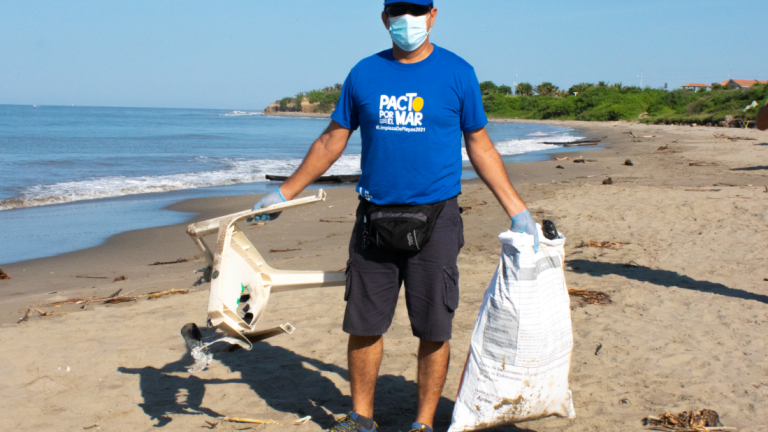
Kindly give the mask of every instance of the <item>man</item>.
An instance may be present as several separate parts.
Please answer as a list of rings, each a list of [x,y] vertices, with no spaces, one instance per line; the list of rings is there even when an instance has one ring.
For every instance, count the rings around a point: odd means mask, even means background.
[[[400,288],[404,282],[407,307],[413,333],[420,341],[418,352],[418,411],[412,430],[430,431],[448,368],[452,320],[459,301],[457,257],[463,243],[463,227],[457,202],[462,166],[461,137],[465,138],[467,154],[478,175],[492,191],[512,220],[512,230],[534,235],[538,246],[536,227],[526,207],[511,185],[501,158],[485,130],[486,121],[478,81],[472,67],[456,55],[429,42],[429,33],[439,13],[430,0],[412,0],[408,2],[387,0],[381,18],[393,41],[392,48],[365,59],[354,67],[344,83],[340,99],[327,129],[313,144],[299,168],[274,192],[264,197],[254,208],[258,209],[293,198],[330,167],[341,155],[352,132],[360,126],[362,139],[361,178],[357,187],[361,199],[350,243],[345,298],[347,302],[343,328],[349,334],[348,359],[353,411],[334,426],[332,431],[375,431],[373,395],[383,352],[383,338],[393,318]],[[378,205],[416,206],[439,210],[429,242],[416,251],[384,249],[372,244],[370,210]],[[261,218],[274,219],[277,214]]]
[[[768,100],[766,100],[765,104],[759,111],[757,115],[756,124],[757,122],[757,128],[761,131],[765,131],[768,127]]]

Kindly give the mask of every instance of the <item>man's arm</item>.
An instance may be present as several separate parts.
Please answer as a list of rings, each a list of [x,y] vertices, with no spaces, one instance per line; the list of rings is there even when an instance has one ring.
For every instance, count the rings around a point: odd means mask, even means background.
[[[335,161],[339,159],[346,147],[352,131],[343,127],[332,119],[329,126],[312,145],[300,166],[279,188],[281,193],[287,200],[291,200],[315,180],[328,170],[332,166]]]
[[[471,163],[479,177],[490,189],[510,217],[514,216],[526,210],[526,206],[516,192],[509,179],[504,165],[500,155],[494,146],[484,127],[477,130],[464,133],[466,150]]]

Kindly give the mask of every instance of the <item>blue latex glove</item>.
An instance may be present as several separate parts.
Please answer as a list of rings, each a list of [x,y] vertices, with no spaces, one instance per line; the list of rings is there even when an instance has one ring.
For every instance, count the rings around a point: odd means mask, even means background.
[[[513,232],[524,233],[529,234],[534,236],[534,252],[538,254],[539,243],[538,229],[528,210],[526,210],[511,217],[512,223],[510,230]]]
[[[259,201],[256,204],[253,208],[254,211],[276,204],[281,203],[287,201],[278,187],[276,190],[265,196]],[[259,221],[269,221],[277,219],[282,212],[275,212],[277,213],[259,215],[252,219],[247,220],[249,223],[254,220]]]

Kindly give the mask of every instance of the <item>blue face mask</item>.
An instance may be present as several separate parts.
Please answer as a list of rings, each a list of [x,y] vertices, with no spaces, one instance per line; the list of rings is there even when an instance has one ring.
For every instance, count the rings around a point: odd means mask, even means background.
[[[429,33],[427,29],[427,18],[431,15],[427,15],[414,17],[410,15],[405,15],[389,18],[389,32],[394,43],[404,51],[411,52],[420,47],[425,41]]]

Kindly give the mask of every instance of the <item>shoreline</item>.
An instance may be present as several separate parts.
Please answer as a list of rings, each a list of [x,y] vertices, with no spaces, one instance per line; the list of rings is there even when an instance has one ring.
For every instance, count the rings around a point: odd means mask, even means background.
[[[164,207],[177,201],[209,196],[255,195],[268,192],[273,181],[258,182],[175,190],[162,192],[136,194],[90,199],[11,209],[0,212],[0,224],[7,223],[9,229],[4,236],[0,234],[0,242],[5,241],[16,246],[17,250],[12,256],[8,250],[0,252],[0,267],[58,255],[98,246],[111,236],[125,232],[177,223],[192,216],[171,214]],[[504,156],[505,163],[520,163],[551,159],[553,154],[572,151],[561,146],[539,146],[544,148],[540,150]],[[53,241],[42,244],[34,240],[26,242],[21,232],[37,231],[38,236],[53,237]],[[54,218],[67,227],[62,231],[36,222]],[[462,171],[462,181],[465,182],[477,176],[466,161]],[[127,215],[121,222],[110,220],[115,212]],[[318,185],[309,188],[332,187],[345,187],[345,185]],[[583,150],[593,150],[598,147],[591,147]]]
[[[609,305],[592,305],[572,296],[571,313],[574,336],[570,381],[578,417],[574,420],[549,418],[521,425],[539,432],[619,430],[662,412],[707,408],[717,410],[724,425],[746,432],[759,432],[768,424],[768,400],[763,380],[768,348],[759,342],[768,322],[768,286],[763,243],[768,231],[768,188],[763,161],[768,150],[768,134],[757,131],[653,125],[555,121],[546,124],[571,127],[606,139],[606,148],[595,150],[572,148],[547,161],[506,164],[510,178],[537,222],[549,218],[566,237],[565,275],[569,288],[604,292],[612,298]],[[168,209],[196,213],[190,222],[118,234],[97,247],[2,267],[12,280],[0,280],[0,320],[7,348],[0,356],[13,373],[3,384],[5,416],[0,428],[18,430],[75,430],[94,424],[141,431],[171,421],[174,429],[198,429],[204,421],[219,422],[223,431],[234,427],[220,421],[223,416],[269,419],[285,424],[310,414],[312,418],[301,430],[318,432],[351,406],[341,321],[344,313],[343,289],[328,288],[273,295],[259,328],[291,322],[298,331],[257,344],[251,352],[216,353],[209,371],[191,377],[184,369],[192,364],[178,331],[188,321],[204,326],[209,284],[194,286],[205,263],[185,231],[187,224],[251,207],[255,195],[186,199]],[[509,228],[509,219],[479,179],[461,184],[465,245],[459,257],[461,303],[455,314],[450,367],[435,422],[435,430],[447,429],[478,308],[498,263],[498,233]],[[269,264],[277,269],[344,270],[357,195],[352,187],[328,189],[328,201],[285,212],[276,222],[242,227]],[[377,397],[377,420],[383,432],[398,431],[404,413],[412,415],[416,376],[415,350],[402,291],[393,323],[388,333]],[[48,304],[66,299],[111,295],[117,290],[134,295],[163,290],[192,288],[197,292],[115,305],[94,304],[53,307]],[[16,323],[29,306],[60,315],[32,316],[27,322]],[[608,247],[590,247],[588,242],[614,242]],[[190,262],[152,266],[182,258]],[[713,132],[724,133],[737,141],[715,137]],[[594,162],[574,163],[580,157]]]
[[[264,113],[263,116],[270,117],[295,117],[316,118],[330,118],[332,113],[311,113],[289,112],[278,112],[274,113]]]

